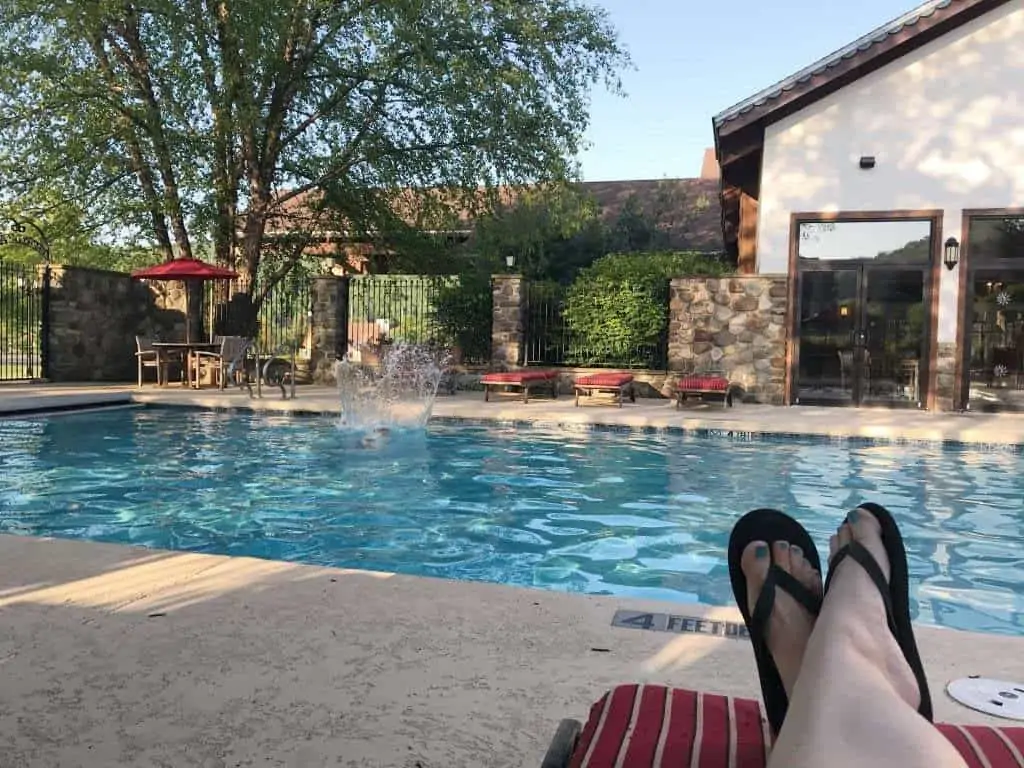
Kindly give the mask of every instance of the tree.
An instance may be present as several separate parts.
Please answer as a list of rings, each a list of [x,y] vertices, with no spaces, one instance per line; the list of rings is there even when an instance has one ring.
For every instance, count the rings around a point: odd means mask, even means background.
[[[439,230],[460,208],[485,209],[498,186],[536,183],[568,177],[586,124],[589,92],[597,83],[618,90],[617,70],[628,62],[605,13],[577,0],[41,0],[1,0],[0,7],[0,172],[5,200],[28,195],[42,185],[67,189],[67,198],[124,238],[133,233],[147,237],[163,257],[191,256],[206,245],[217,259],[249,275],[257,304],[313,243],[362,235],[383,241],[400,221],[406,226]]]

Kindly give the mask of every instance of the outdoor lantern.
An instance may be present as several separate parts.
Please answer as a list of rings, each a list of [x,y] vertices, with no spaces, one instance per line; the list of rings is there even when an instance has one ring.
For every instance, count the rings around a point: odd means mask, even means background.
[[[960,259],[960,245],[958,240],[954,237],[950,237],[945,241],[944,248],[944,263],[948,270],[952,271],[958,264]]]
[[[514,254],[508,254],[505,258],[506,266],[511,270],[515,265],[515,258]]]

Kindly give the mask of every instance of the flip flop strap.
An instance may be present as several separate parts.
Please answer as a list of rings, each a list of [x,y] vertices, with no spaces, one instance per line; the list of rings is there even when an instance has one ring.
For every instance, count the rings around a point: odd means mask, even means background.
[[[852,541],[837,552],[831,561],[828,575],[825,585],[825,594],[829,590],[833,577],[839,564],[848,557],[854,560],[863,568],[878,590],[883,600],[889,627],[894,636],[899,636],[896,626],[891,596],[890,585],[872,554],[863,545],[856,541]]]
[[[757,636],[764,637],[765,630],[774,605],[776,589],[781,589],[786,592],[805,608],[814,616],[819,615],[822,602],[820,598],[789,573],[773,563],[770,567],[751,616],[751,633]]]

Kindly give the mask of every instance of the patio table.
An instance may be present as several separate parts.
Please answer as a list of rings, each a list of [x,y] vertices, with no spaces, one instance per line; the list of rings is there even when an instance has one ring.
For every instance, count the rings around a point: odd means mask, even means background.
[[[197,378],[193,384],[191,370],[192,366],[188,364],[194,351],[201,350],[215,350],[221,347],[220,342],[203,342],[193,341],[191,342],[153,342],[152,346],[160,352],[182,352],[186,361],[187,383],[190,388],[199,388],[199,382]]]

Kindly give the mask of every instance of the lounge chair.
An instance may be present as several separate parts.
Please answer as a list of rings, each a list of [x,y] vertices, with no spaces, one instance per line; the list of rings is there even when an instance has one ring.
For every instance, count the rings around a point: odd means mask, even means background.
[[[554,370],[526,369],[512,371],[487,373],[482,376],[480,382],[484,386],[485,396],[485,402],[489,401],[492,388],[500,387],[502,390],[521,389],[523,404],[528,403],[530,388],[550,389],[552,398],[557,399],[558,379],[558,372]]]
[[[731,407],[733,403],[732,388],[729,378],[717,373],[703,373],[684,376],[674,386],[676,398],[676,408],[680,409],[689,397],[697,397],[703,400],[707,396],[721,397],[723,401],[723,407]]]
[[[657,685],[622,685],[607,693],[592,707],[586,725],[570,719],[561,722],[540,768],[612,768],[618,764],[634,768],[663,768],[698,765],[702,768],[764,768],[770,749],[768,721],[758,700],[703,693]],[[1010,768],[1024,765],[1024,727],[1002,727],[944,724],[937,723],[936,727],[959,751],[969,768]]]
[[[604,373],[584,375],[576,379],[574,383],[575,395],[575,405],[579,407],[581,394],[590,396],[595,392],[612,394],[615,396],[614,401],[621,409],[624,397],[627,391],[631,402],[636,403],[635,390],[633,383],[634,379],[633,374],[622,372],[610,372]]]

